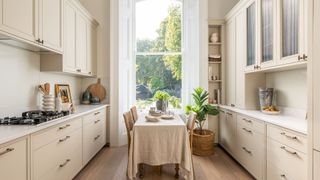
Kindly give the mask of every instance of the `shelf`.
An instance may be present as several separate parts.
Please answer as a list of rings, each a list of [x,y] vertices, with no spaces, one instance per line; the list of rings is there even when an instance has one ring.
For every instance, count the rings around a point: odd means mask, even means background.
[[[223,81],[221,80],[209,80],[210,83],[221,83]]]
[[[221,64],[223,62],[220,61],[215,61],[217,62],[213,61],[209,62],[211,61],[207,62],[210,64]]]
[[[216,43],[208,43],[210,47],[211,46],[215,46],[222,45],[222,43],[218,43],[220,42]]]

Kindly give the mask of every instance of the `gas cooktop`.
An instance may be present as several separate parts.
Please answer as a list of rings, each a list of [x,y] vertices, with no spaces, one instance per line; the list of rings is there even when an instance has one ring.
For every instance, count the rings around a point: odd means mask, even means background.
[[[0,118],[0,125],[38,125],[38,124],[50,121],[70,114],[69,113],[68,111],[57,112],[59,111],[43,111],[37,110],[35,111],[29,111],[22,113],[22,116],[20,117],[8,117]]]

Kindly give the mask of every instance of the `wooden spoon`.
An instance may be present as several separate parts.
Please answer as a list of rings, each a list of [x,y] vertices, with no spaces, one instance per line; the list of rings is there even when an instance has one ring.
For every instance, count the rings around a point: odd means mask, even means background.
[[[51,94],[50,93],[50,84],[48,83],[46,83],[44,84],[46,96],[47,95]]]

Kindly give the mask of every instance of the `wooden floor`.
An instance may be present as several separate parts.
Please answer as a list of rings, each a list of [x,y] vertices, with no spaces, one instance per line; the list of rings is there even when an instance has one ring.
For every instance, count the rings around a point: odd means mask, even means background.
[[[96,156],[75,178],[75,180],[127,180],[126,174],[127,160],[127,148],[125,145],[124,147],[114,148],[105,148],[100,151]],[[215,155],[205,157],[193,156],[195,173],[195,178],[198,180],[250,180],[254,179],[253,177],[219,147],[217,146]],[[155,168],[149,166],[145,167],[145,177],[142,179],[149,180],[165,180],[170,179],[174,180],[174,173],[175,175],[174,165],[165,165],[162,169],[162,173],[163,174],[159,175]],[[183,179],[184,172],[180,172],[180,179]]]

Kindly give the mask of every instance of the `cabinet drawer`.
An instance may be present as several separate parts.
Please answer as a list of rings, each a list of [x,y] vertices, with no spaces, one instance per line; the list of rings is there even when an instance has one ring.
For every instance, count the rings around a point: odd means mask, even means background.
[[[290,175],[281,170],[270,163],[268,163],[267,166],[267,180],[287,180],[285,179],[291,180],[295,180],[295,178],[290,176]]]
[[[59,174],[60,173],[64,174],[66,170],[63,169],[73,169],[68,171],[69,174],[75,175],[82,166],[82,150],[81,152],[82,144],[82,130],[80,129],[64,136],[63,136],[47,145],[44,146],[34,151],[33,156],[33,175],[34,179],[54,179],[54,177],[51,177],[52,172]],[[59,166],[65,162],[66,162],[66,165],[62,167]],[[68,179],[61,175],[61,178],[60,179]]]
[[[284,172],[287,177],[293,177],[298,180],[307,179],[307,158],[306,154],[303,153],[278,142],[268,138],[267,143],[267,162],[270,163],[277,168]]]
[[[91,122],[93,121],[99,120],[101,121],[105,121],[106,117],[106,109],[104,108],[99,110],[98,110],[83,117],[83,124],[93,123]]]
[[[83,165],[84,165],[89,162],[90,159],[103,147],[104,143],[104,131],[102,130],[102,126],[98,126],[90,125],[92,126],[88,126],[84,127],[83,132]]]
[[[287,130],[282,128],[271,125],[268,125],[267,130],[268,137],[269,137],[285,145],[295,149],[304,153],[307,153],[307,138],[303,135]]]
[[[58,125],[51,128],[46,129],[38,133],[32,135],[32,140],[31,138],[32,144],[32,149],[34,150],[39,148],[55,140],[56,140],[57,137],[64,136],[69,133],[77,129],[81,128],[82,124],[81,118],[77,118],[77,119],[72,120]]]
[[[252,118],[239,114],[237,116],[237,120],[238,124],[240,124],[246,127],[246,128],[250,128],[255,131],[260,133],[265,134],[266,129],[265,127],[266,125],[262,122],[258,120],[256,120]]]
[[[241,125],[237,126],[238,158],[240,162],[255,178],[260,179],[264,179],[265,169],[265,146],[266,148],[265,141],[265,136],[252,130],[248,130],[250,129],[246,127]],[[256,145],[259,144],[258,146]]]
[[[27,173],[27,143],[26,139],[24,139],[1,148],[0,149],[0,179],[15,180],[28,180]]]

